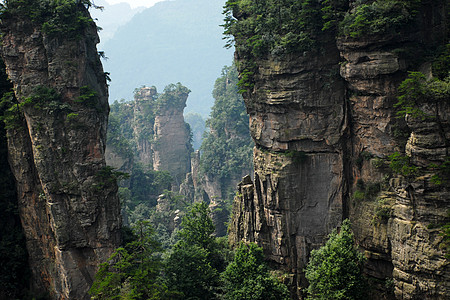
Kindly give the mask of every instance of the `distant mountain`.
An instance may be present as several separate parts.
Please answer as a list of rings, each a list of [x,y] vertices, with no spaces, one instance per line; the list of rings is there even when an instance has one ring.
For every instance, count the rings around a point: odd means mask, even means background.
[[[213,103],[213,99],[211,94],[216,78],[220,76],[222,67],[231,64],[233,52],[231,49],[223,49],[225,43],[222,39],[223,28],[218,25],[223,24],[222,7],[225,0],[176,0],[156,3],[153,7],[148,8],[137,14],[126,24],[118,28],[113,37],[104,44],[103,50],[108,58],[104,63],[105,71],[109,72],[112,79],[110,86],[110,101],[122,99],[131,100],[134,89],[143,85],[150,86],[156,86],[160,93],[167,84],[180,82],[192,91],[188,99],[188,103],[185,112],[196,112],[206,117]]]
[[[103,7],[103,9],[91,9],[90,12],[92,16],[96,21],[97,25],[102,28],[100,35],[101,39],[100,44],[100,48],[108,40],[112,38],[117,29],[122,25],[130,21],[135,14],[145,9],[145,7],[140,7],[132,9],[129,4],[125,3],[120,3],[111,5],[104,0],[96,0],[95,3],[96,6]]]

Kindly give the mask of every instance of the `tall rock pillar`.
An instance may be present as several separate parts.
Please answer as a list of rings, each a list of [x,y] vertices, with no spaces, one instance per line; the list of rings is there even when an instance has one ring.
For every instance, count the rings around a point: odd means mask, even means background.
[[[89,299],[88,292],[99,264],[107,259],[120,242],[120,207],[114,174],[105,164],[104,154],[106,139],[106,130],[109,107],[106,80],[96,48],[98,40],[97,29],[84,6],[75,2],[63,4],[49,2],[48,7],[39,6],[35,1],[29,1],[29,6],[21,2],[9,1],[2,15],[2,54],[8,75],[14,86],[17,103],[12,100],[7,120],[9,161],[16,181],[20,216],[25,234],[31,269],[34,293],[46,293],[53,299]]]
[[[190,143],[190,132],[189,125],[184,122],[183,112],[189,92],[187,88],[178,83],[167,86],[163,93],[159,98],[158,101],[154,124],[154,140],[152,144],[153,156],[153,166],[154,170],[161,171],[165,170],[170,172],[174,179],[174,183],[178,188],[186,175],[190,171],[190,156],[192,151],[192,147]]]

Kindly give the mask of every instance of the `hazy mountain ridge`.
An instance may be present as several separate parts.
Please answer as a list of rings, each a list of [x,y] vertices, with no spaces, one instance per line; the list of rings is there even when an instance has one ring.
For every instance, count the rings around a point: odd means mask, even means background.
[[[145,9],[145,7],[131,8],[131,6],[127,3],[110,4],[104,0],[98,0],[94,2],[96,6],[101,7],[98,9],[91,9],[90,12],[92,17],[96,22],[96,24],[102,29],[99,33],[100,37],[100,43],[97,47],[102,48],[104,43],[108,40],[112,38],[119,27],[125,24],[130,21],[135,14]]]

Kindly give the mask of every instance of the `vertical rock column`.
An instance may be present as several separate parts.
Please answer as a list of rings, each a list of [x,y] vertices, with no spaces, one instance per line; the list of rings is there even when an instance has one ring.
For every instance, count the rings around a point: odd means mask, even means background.
[[[154,125],[154,140],[152,144],[153,156],[153,169],[159,171],[165,170],[170,172],[174,179],[174,183],[178,188],[182,181],[190,170],[190,156],[192,151],[190,143],[190,133],[188,125],[184,121],[183,112],[189,92],[189,90],[179,84],[177,86],[173,85],[166,89],[163,94],[159,97],[158,102]]]
[[[262,245],[270,261],[293,276],[294,286],[306,286],[302,272],[307,262],[310,250],[318,247],[332,228],[340,225],[343,212],[343,196],[346,190],[346,181],[344,173],[344,158],[342,138],[346,133],[346,108],[344,98],[344,85],[339,76],[338,67],[339,54],[336,48],[331,45],[321,54],[314,52],[302,57],[288,57],[284,59],[270,59],[257,62],[258,70],[253,91],[243,94],[250,117],[250,130],[256,145],[254,152],[254,162],[255,174],[253,187],[248,176],[240,186],[240,191],[235,203],[230,239],[235,242],[242,240],[254,241]]]
[[[77,35],[43,33],[41,25],[22,14],[12,11],[8,14],[4,14],[2,20],[2,55],[18,101],[17,112],[8,129],[8,147],[10,163],[16,180],[20,215],[26,238],[35,293],[48,293],[52,299],[89,299],[87,292],[91,285],[98,265],[108,257],[120,242],[120,207],[114,175],[105,165],[104,156],[108,110],[108,97],[106,79],[95,46],[98,40],[95,24],[91,21],[77,31]],[[82,5],[74,5],[82,17],[91,19]]]
[[[133,127],[134,135],[136,140],[138,157],[137,161],[141,163],[145,166],[151,168],[152,164],[151,137],[152,137],[154,124],[153,124],[154,110],[153,106],[155,101],[154,98],[156,96],[157,92],[155,87],[142,87],[135,94],[134,114],[133,115],[134,119],[133,121],[134,125]]]

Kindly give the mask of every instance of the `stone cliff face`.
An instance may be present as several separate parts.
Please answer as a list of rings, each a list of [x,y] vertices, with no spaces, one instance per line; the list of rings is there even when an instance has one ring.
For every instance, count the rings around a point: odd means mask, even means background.
[[[250,130],[256,145],[254,152],[254,162],[255,174],[253,186],[247,181],[240,186],[240,210],[246,213],[241,215],[235,210],[232,228],[241,228],[236,231],[245,233],[230,237],[236,242],[241,239],[255,241],[262,245],[268,258],[294,277],[299,284],[305,286],[302,271],[306,265],[310,251],[320,245],[331,229],[339,225],[343,217],[343,200],[346,184],[343,149],[343,139],[347,133],[346,120],[347,114],[344,98],[345,92],[343,80],[338,76],[338,68],[339,54],[336,47],[329,47],[323,56],[316,53],[301,58],[291,57],[281,61],[259,61],[259,74],[255,79],[254,93],[244,95],[250,119]]]
[[[417,69],[410,60],[397,54],[399,49],[403,49],[415,42],[434,45],[439,41],[439,34],[446,32],[439,21],[440,13],[435,6],[429,13],[428,18],[434,31],[432,35],[425,30],[412,34],[406,34],[401,40],[386,38],[362,40],[346,39],[339,40],[338,44],[345,62],[341,67],[341,74],[348,84],[348,89],[353,95],[349,97],[352,117],[352,152],[355,158],[365,156],[360,163],[352,166],[353,192],[357,190],[357,182],[364,182],[366,186],[381,185],[381,192],[375,201],[353,201],[349,209],[357,240],[367,256],[366,272],[377,279],[394,278],[394,291],[396,299],[441,299],[450,292],[450,274],[447,261],[439,247],[442,240],[441,231],[432,225],[445,223],[449,200],[448,182],[438,185],[431,182],[432,171],[428,170],[419,175],[408,178],[392,175],[389,170],[379,165],[380,160],[397,151],[401,152],[405,151],[412,164],[425,168],[433,163],[441,164],[445,161],[449,150],[449,111],[448,100],[436,102],[431,99],[420,105],[420,109],[429,115],[436,117],[423,120],[410,115],[406,117],[406,128],[396,116],[396,111],[393,107],[397,100],[397,88],[408,70]],[[431,77],[430,63],[424,62],[419,70]],[[389,213],[382,222],[376,218],[381,209],[388,209]],[[403,130],[403,138],[398,135],[399,130]],[[423,23],[420,28],[426,29],[428,25]]]
[[[107,259],[120,242],[120,207],[114,175],[106,166],[104,157],[108,108],[106,79],[95,46],[98,41],[95,24],[91,21],[79,31],[76,38],[67,34],[53,35],[42,30],[40,24],[23,14],[12,11],[2,16],[2,53],[8,75],[13,84],[18,103],[13,105],[11,109],[17,108],[11,116],[7,133],[10,165],[16,181],[20,216],[25,235],[32,274],[33,291],[48,293],[52,299],[89,299],[87,293],[99,264]],[[87,10],[78,4],[75,9],[85,18],[89,18]]]
[[[371,298],[424,299],[444,299],[450,292],[449,265],[440,246],[442,238],[438,224],[448,223],[447,212],[450,203],[448,179],[437,185],[431,178],[436,172],[430,164],[442,165],[448,159],[450,110],[448,94],[438,101],[431,98],[416,105],[429,117],[424,119],[407,113],[405,119],[396,118],[398,86],[407,76],[407,71],[416,70],[432,77],[430,58],[425,58],[425,53],[447,43],[448,25],[445,2],[437,1],[432,3],[424,3],[411,30],[405,29],[401,35],[382,35],[350,38],[324,39],[326,45],[321,53],[307,52],[297,56],[273,57],[253,61],[257,67],[254,77],[254,86],[243,94],[250,117],[250,129],[256,144],[254,152],[255,178],[253,182],[248,177],[240,184],[234,206],[230,237],[231,242],[236,243],[241,240],[254,241],[262,245],[269,260],[273,265],[291,274],[293,286],[299,288],[297,297],[302,298],[301,288],[306,285],[302,272],[311,250],[320,246],[333,227],[339,226],[343,218],[351,218],[357,243],[368,258],[364,273],[381,284],[373,284],[379,289]],[[399,174],[390,170],[388,156],[401,152],[418,171],[412,174]],[[237,52],[235,58],[244,65],[248,58]],[[385,279],[392,284],[393,293],[383,288]]]

